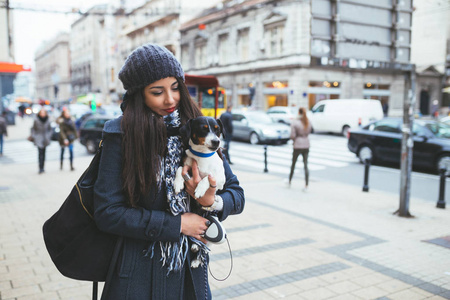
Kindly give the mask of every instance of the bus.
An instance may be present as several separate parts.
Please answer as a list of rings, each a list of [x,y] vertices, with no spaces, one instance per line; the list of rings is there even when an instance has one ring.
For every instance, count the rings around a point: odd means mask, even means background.
[[[226,111],[227,105],[227,96],[224,88],[219,86],[219,83],[216,77],[211,75],[197,75],[185,74],[185,81],[190,95],[193,100],[197,103],[201,110],[204,116],[207,116],[217,118],[224,112]]]

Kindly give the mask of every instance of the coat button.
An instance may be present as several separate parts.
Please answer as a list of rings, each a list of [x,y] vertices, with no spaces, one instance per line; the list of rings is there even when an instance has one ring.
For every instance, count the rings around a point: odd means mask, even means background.
[[[149,233],[149,235],[150,237],[154,237],[156,234],[156,230],[151,230]]]

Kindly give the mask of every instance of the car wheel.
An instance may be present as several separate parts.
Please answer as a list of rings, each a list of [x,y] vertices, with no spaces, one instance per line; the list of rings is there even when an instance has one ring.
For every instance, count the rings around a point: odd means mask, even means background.
[[[374,162],[375,158],[374,157],[372,148],[369,146],[365,145],[361,147],[358,153],[358,157],[359,157],[361,163],[365,163],[365,160],[368,159],[372,161],[370,162]]]
[[[259,144],[260,140],[260,139],[257,133],[253,132],[250,134],[250,138],[249,140],[252,145],[254,145]]]
[[[92,140],[87,140],[86,143],[86,148],[89,153],[94,154],[97,150],[97,144]]]
[[[344,127],[343,125],[342,131],[342,135],[345,137],[347,137],[348,132],[350,128],[349,126],[345,125]]]
[[[440,169],[444,168],[444,169],[448,170],[446,172],[446,176],[449,176],[450,174],[450,156],[449,154],[446,154],[442,155],[438,158],[436,166],[437,171],[440,175]]]

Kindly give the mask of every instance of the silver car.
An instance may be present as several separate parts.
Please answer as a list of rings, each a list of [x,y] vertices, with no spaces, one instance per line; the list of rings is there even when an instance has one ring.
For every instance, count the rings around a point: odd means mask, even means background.
[[[290,126],[273,121],[269,115],[262,111],[232,111],[233,121],[232,120],[233,128],[233,138],[236,139],[248,141],[252,144],[267,143],[285,144],[290,138]]]

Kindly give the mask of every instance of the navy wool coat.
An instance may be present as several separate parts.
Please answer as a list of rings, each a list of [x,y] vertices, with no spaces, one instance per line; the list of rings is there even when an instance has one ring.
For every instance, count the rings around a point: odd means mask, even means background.
[[[208,282],[208,275],[207,266],[195,268],[190,268],[190,261],[194,254],[189,253],[182,271],[167,273],[166,266],[162,266],[159,242],[155,245],[152,259],[149,255],[145,256],[145,251],[152,242],[166,241],[177,242],[180,237],[181,215],[173,216],[169,210],[164,186],[160,191],[153,190],[139,201],[139,207],[133,208],[129,206],[122,190],[122,178],[121,174],[122,154],[121,146],[122,134],[120,127],[122,117],[106,122],[103,133],[103,149],[97,181],[95,185],[94,218],[100,230],[123,237],[123,241],[117,261],[115,269],[109,273],[111,279],[106,283],[101,299],[116,300],[144,300],[151,299],[155,300],[170,299],[211,299],[211,294]],[[225,159],[224,164],[226,175],[226,183],[224,189],[218,192],[223,199],[224,204],[223,209],[218,216],[220,220],[224,220],[231,214],[238,214],[242,212],[245,202],[244,193],[236,177],[232,172]]]

